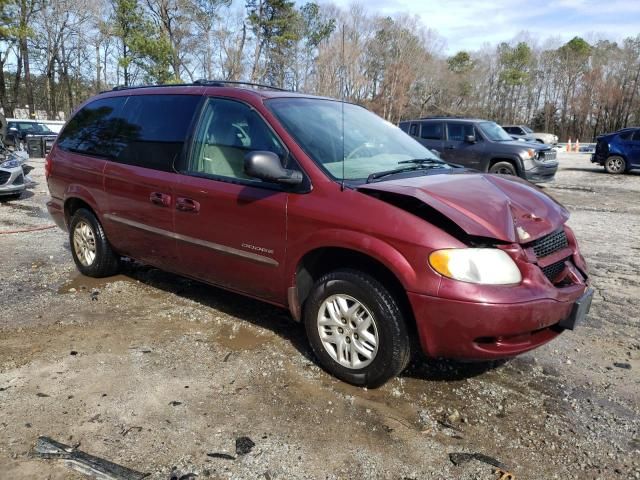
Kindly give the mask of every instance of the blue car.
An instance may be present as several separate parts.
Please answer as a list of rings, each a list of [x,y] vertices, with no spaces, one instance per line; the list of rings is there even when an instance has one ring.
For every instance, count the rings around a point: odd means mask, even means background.
[[[624,173],[635,168],[640,168],[640,127],[624,128],[616,132],[598,136],[595,151],[591,158],[591,162],[602,165],[608,173],[617,174]]]

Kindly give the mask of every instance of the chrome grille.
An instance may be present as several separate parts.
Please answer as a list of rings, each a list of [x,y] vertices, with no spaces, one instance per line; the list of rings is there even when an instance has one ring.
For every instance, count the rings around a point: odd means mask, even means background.
[[[11,173],[9,172],[4,171],[0,171],[0,185],[1,185],[7,182],[11,175]]]
[[[557,156],[557,152],[553,149],[548,150],[540,152],[539,157],[541,161],[549,161],[556,160]]]
[[[539,258],[545,257],[568,246],[568,242],[565,231],[561,229],[543,237],[531,243],[530,245],[533,249],[535,254]]]

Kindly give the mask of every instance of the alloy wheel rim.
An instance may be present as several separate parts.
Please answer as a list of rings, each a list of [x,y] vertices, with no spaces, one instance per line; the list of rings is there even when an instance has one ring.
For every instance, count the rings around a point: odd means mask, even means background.
[[[317,318],[317,326],[320,339],[324,348],[331,358],[342,366],[351,369],[361,369],[370,365],[377,355],[379,344],[378,331],[374,317],[366,306],[352,296],[342,294],[328,296],[321,304]]]
[[[622,169],[623,165],[623,161],[618,158],[614,158],[609,160],[609,168],[613,171],[618,172]]]
[[[511,169],[504,167],[502,167],[498,169],[496,173],[506,175],[514,175],[513,171]]]
[[[94,232],[90,225],[86,221],[81,221],[76,224],[73,234],[73,240],[74,250],[78,259],[82,265],[88,267],[95,261],[96,255],[96,245]]]

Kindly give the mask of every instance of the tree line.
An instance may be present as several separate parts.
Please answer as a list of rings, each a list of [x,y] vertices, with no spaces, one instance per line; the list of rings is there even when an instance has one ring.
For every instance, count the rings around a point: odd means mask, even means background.
[[[354,5],[347,9],[311,1],[300,6],[289,0],[247,0],[240,7],[229,0],[0,0],[0,104],[6,116],[13,116],[17,108],[27,110],[30,117],[43,110],[52,119],[68,115],[80,102],[100,91],[119,85],[192,82],[200,78],[250,81],[304,92],[340,98],[364,105],[391,122],[432,115],[464,115],[491,119],[501,123],[521,123],[568,138],[590,140],[601,133],[640,123],[640,34],[615,42],[608,39],[576,37],[567,42],[551,39],[541,40],[524,33],[510,41],[446,56],[444,39],[410,14],[385,17],[369,13],[364,6]]]

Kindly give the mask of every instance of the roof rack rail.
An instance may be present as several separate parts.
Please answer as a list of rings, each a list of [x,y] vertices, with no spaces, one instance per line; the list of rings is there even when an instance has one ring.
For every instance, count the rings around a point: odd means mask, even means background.
[[[240,81],[224,80],[217,80],[199,79],[193,82],[194,85],[214,86],[223,87],[228,85],[231,86],[248,86],[265,89],[287,92],[291,91],[286,89],[263,84],[257,83]]]
[[[263,84],[249,82],[225,80],[214,80],[200,79],[190,83],[161,84],[130,86],[118,85],[112,88],[111,91],[116,91],[160,87],[174,87],[197,86],[213,86],[217,87],[232,86],[249,86],[258,89],[264,89],[287,92],[290,92],[290,90]]]
[[[425,116],[420,118],[421,120],[424,119],[442,119],[449,118],[464,119],[471,118],[471,117],[459,115],[432,115],[430,116]]]
[[[111,91],[115,91],[135,89],[151,88],[162,87],[177,87],[194,86],[194,84],[188,83],[177,83],[175,84],[159,84],[143,85],[133,86],[117,85],[112,88]]]

